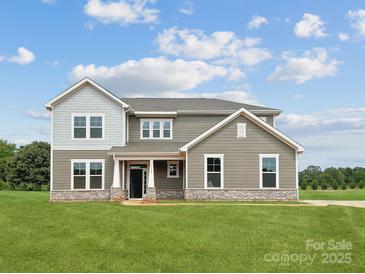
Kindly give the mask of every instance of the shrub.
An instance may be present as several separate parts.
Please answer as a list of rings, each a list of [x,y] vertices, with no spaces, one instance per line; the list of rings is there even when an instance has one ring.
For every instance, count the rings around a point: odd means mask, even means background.
[[[311,184],[311,186],[313,190],[317,190],[318,188],[318,183],[316,179],[314,179]]]
[[[19,186],[19,190],[23,191],[27,191],[28,189],[27,184],[25,183],[21,183]]]
[[[350,188],[353,189],[357,188],[356,187],[356,184],[353,180],[350,184]]]
[[[337,183],[338,182],[334,182],[332,185],[332,188],[335,190],[337,190],[339,187]]]
[[[1,181],[0,179],[0,190],[14,190],[15,188],[15,184],[9,183],[11,182]]]
[[[322,190],[326,190],[328,187],[327,183],[325,181],[321,181],[323,182],[320,182],[320,185]]]
[[[344,183],[340,183],[342,184],[340,185],[342,190],[346,190],[347,186],[345,182],[342,182]]]
[[[300,186],[302,190],[306,190],[308,186],[308,185],[305,179],[301,184]]]
[[[33,190],[36,191],[41,191],[42,189],[41,185],[37,184],[34,184],[33,186]]]
[[[365,181],[363,180],[361,180],[358,184],[359,189],[363,189],[365,185]]]

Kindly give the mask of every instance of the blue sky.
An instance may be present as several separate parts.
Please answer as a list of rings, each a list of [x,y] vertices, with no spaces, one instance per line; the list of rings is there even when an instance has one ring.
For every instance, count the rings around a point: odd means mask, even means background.
[[[2,1],[0,12],[0,79],[1,85],[0,116],[2,126],[0,137],[20,145],[36,140],[49,140],[49,116],[43,107],[44,103],[82,77],[89,76],[121,96],[215,97],[281,108],[283,112],[277,120],[277,127],[304,145],[307,151],[300,159],[301,169],[310,164],[323,166],[365,166],[365,100],[363,66],[365,59],[365,1],[241,1],[237,0],[225,1],[162,1],[92,0],[86,1],[46,0],[13,1]]]

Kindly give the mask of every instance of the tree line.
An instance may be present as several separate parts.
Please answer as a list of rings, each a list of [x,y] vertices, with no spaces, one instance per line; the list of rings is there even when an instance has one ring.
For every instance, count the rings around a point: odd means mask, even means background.
[[[36,141],[30,144],[18,147],[14,144],[10,143],[6,140],[0,140],[0,190],[13,190],[17,189],[22,190],[34,190],[49,189],[50,173],[50,144],[46,142]]]
[[[353,189],[358,188],[362,189],[365,185],[365,168],[361,167],[349,168],[341,168],[343,167],[337,168],[331,167],[323,170],[318,166],[310,165],[304,170],[299,173],[299,182],[301,189],[306,189],[310,187],[314,190],[318,189],[319,187],[324,190],[330,188],[335,190],[340,189],[345,189],[349,188]]]

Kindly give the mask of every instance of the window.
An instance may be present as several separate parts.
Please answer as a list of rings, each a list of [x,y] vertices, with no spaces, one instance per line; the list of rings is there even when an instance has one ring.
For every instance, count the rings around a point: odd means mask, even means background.
[[[141,132],[140,137],[142,139],[172,139],[172,119],[141,119],[140,122],[140,128]]]
[[[153,138],[160,138],[160,121],[154,121],[153,124]]]
[[[145,138],[149,138],[150,136],[150,122],[148,121],[143,121],[142,133],[142,137]]]
[[[224,183],[223,180],[224,163],[223,162],[223,155],[219,154],[212,154],[210,155],[204,155],[205,176],[205,188],[223,188]]]
[[[71,188],[73,190],[77,190],[104,189],[104,160],[71,160],[72,171]]]
[[[237,138],[246,138],[246,123],[237,123]]]
[[[87,139],[85,140],[94,139],[103,139],[104,137],[104,114],[72,114],[73,124],[73,134],[72,139]]]
[[[171,122],[169,121],[164,121],[163,126],[163,137],[166,138],[170,138],[171,134]]]
[[[170,178],[179,178],[179,161],[168,161],[167,164],[167,177]]]
[[[99,138],[99,139],[103,137],[102,131],[103,129],[103,125],[102,120],[103,120],[101,116],[90,116],[90,137],[91,139],[95,139]]]
[[[86,116],[74,116],[74,133],[74,138],[77,139],[86,138]]]
[[[92,162],[94,163],[90,163],[90,189],[101,189],[102,187],[102,163],[100,162]]]
[[[263,188],[278,188],[279,184],[279,155],[273,154],[263,154],[265,155],[260,155],[260,187]]]
[[[82,162],[76,162],[74,163],[73,164],[73,178],[74,176],[73,184],[73,188],[76,189],[85,189],[86,187],[86,163]]]

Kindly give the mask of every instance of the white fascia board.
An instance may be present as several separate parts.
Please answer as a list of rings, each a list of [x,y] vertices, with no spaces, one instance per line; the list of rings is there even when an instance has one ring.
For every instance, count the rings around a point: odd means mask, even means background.
[[[243,108],[232,114],[199,136],[179,149],[184,152],[185,152],[190,148],[204,139],[222,127],[230,122],[237,117],[242,114],[246,116],[250,120],[276,137],[295,149],[299,153],[304,152],[304,148],[298,143],[293,140],[272,126],[268,124],[249,111]]]
[[[52,109],[52,106],[59,101],[66,97],[70,94],[75,90],[80,87],[86,83],[90,84],[91,85],[100,91],[100,92],[109,97],[115,101],[123,106],[123,108],[129,108],[129,105],[110,92],[105,89],[101,86],[92,80],[86,77],[75,84],[54,98],[45,104],[46,109]]]
[[[177,116],[177,112],[175,111],[134,111],[134,115],[137,117],[175,117]]]

